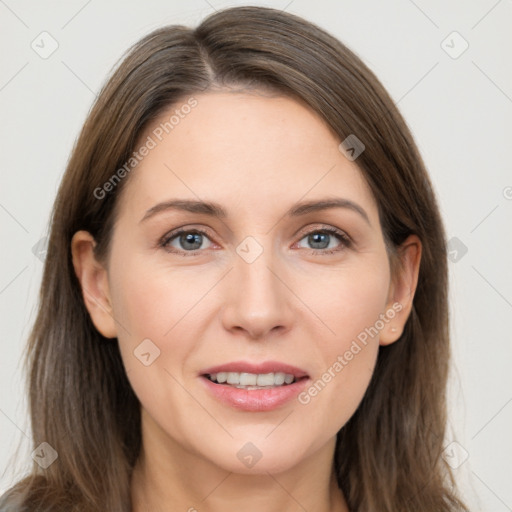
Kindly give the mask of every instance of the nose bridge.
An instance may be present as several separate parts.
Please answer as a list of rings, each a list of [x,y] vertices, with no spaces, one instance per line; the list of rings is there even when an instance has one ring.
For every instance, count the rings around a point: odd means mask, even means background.
[[[291,317],[289,307],[289,291],[275,274],[279,274],[279,270],[276,271],[278,258],[272,249],[269,236],[265,245],[253,237],[246,237],[236,248],[236,253],[234,257],[234,267],[231,273],[231,281],[228,294],[229,298],[225,307],[224,323],[227,329],[242,328],[248,332],[254,337],[262,336],[276,327],[288,327]]]
[[[276,279],[274,275],[270,270],[275,266],[276,256],[268,245],[264,248],[260,249],[254,245],[254,242],[248,241],[241,243],[237,249],[237,257],[235,260],[235,272],[240,279],[240,283],[243,283],[242,290],[245,289],[246,293],[252,295],[254,299],[260,296],[265,297],[267,300],[272,298],[275,294],[280,292],[276,288]]]

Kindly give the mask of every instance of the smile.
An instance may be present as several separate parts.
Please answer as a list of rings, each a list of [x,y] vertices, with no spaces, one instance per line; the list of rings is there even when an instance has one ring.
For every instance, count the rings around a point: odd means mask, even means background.
[[[259,374],[243,372],[220,372],[207,375],[211,381],[221,384],[223,384],[238,388],[251,390],[256,389],[267,389],[270,387],[282,386],[292,384],[295,380],[294,374],[286,374],[282,372]]]

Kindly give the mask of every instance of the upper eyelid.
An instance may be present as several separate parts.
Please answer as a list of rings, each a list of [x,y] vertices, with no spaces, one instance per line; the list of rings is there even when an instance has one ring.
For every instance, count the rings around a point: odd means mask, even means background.
[[[307,235],[311,232],[322,231],[326,230],[329,231],[333,231],[339,234],[341,234],[351,239],[351,238],[346,231],[340,228],[328,224],[322,223],[318,223],[320,224],[316,227],[310,225],[297,231],[294,236],[298,236],[301,234]]]

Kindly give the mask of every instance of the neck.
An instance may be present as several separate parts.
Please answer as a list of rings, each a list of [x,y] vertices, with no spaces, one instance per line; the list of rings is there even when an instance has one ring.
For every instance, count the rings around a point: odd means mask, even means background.
[[[143,429],[143,448],[133,472],[131,485],[132,503],[132,512],[165,512],[173,510],[181,510],[188,512],[232,512],[242,510],[249,512],[264,510],[268,512],[290,512],[298,510],[314,510],[318,512],[348,512],[348,508],[333,472],[334,438],[310,457],[301,461],[297,466],[278,473],[263,472],[256,474],[243,474],[227,471],[198,455],[187,450],[181,445],[170,440],[168,436],[145,438]]]

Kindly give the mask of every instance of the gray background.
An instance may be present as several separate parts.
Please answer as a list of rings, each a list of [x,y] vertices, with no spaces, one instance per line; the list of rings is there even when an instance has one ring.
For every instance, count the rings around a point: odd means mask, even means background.
[[[445,453],[473,510],[496,512],[512,511],[512,442],[510,434],[512,421],[512,350],[510,326],[512,315],[512,176],[509,152],[512,130],[512,0],[481,0],[450,2],[417,0],[318,1],[284,0],[257,4],[288,10],[320,25],[342,40],[364,60],[391,93],[412,130],[435,184],[450,243],[450,290],[454,360],[450,391],[450,424]],[[177,23],[194,26],[215,9],[247,3],[243,2],[153,0],[148,2],[83,0],[37,2],[0,0],[0,112],[1,169],[0,218],[2,247],[0,277],[1,344],[0,371],[0,491],[8,487],[30,463],[31,443],[20,358],[33,319],[43,264],[32,249],[46,234],[50,209],[73,144],[95,95],[110,69],[128,46],[160,25]],[[53,38],[59,47],[44,60],[39,53],[50,50]],[[18,442],[23,443],[19,454],[13,452]]]

